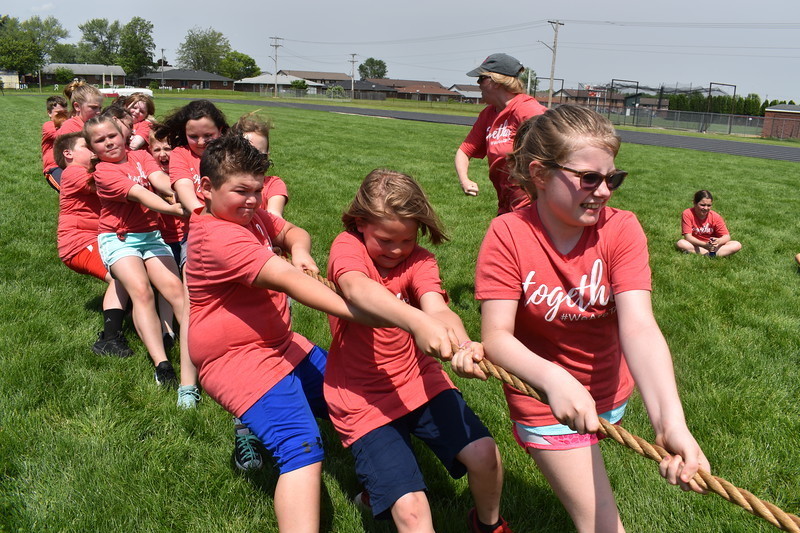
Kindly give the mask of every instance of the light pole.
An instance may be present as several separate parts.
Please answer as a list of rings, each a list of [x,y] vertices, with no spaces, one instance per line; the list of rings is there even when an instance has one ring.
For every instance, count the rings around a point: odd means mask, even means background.
[[[554,28],[554,43],[552,48],[548,47],[552,52],[552,58],[550,76],[550,84],[548,92],[548,108],[551,108],[555,67],[556,63],[558,34],[559,26],[565,25],[559,21],[555,20],[556,21],[547,21]]]

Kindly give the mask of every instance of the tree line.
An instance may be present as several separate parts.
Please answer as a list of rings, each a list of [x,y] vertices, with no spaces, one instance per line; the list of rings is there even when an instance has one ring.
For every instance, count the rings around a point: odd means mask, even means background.
[[[783,104],[795,105],[795,101],[775,100],[762,100],[758,94],[751,93],[744,97],[733,98],[729,95],[710,96],[705,92],[696,91],[689,94],[677,94],[669,95],[669,110],[674,111],[684,111],[755,116],[764,116],[765,109],[772,106]]]
[[[0,69],[26,74],[37,72],[45,65],[51,63],[86,63],[121,66],[129,77],[138,78],[150,72],[162,63],[161,58],[156,59],[156,46],[153,37],[153,23],[140,17],[133,17],[125,24],[103,18],[92,19],[78,26],[81,33],[81,39],[76,44],[60,42],[70,37],[69,33],[56,18],[51,16],[43,19],[36,15],[22,22],[18,18],[4,15],[0,17]],[[232,48],[228,39],[222,34],[210,28],[205,29],[196,27],[189,30],[176,55],[177,66],[184,68],[207,71],[237,80],[262,74],[253,58]]]

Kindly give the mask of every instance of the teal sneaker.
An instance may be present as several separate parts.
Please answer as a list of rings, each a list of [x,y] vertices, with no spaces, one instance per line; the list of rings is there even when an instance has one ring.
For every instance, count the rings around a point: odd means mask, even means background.
[[[191,409],[195,408],[201,397],[198,387],[194,385],[188,385],[184,386],[180,386],[177,391],[178,396],[177,403],[177,407],[184,409]]]
[[[260,453],[257,447],[260,441],[250,430],[247,426],[241,423],[238,419],[234,419],[235,425],[235,436],[234,459],[237,468],[242,471],[257,470],[262,467],[263,461]]]

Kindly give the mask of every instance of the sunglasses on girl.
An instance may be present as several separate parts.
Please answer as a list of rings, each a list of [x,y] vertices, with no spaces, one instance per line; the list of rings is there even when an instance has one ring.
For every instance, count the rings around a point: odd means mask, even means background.
[[[588,190],[595,190],[604,180],[610,191],[616,190],[622,183],[629,173],[619,170],[615,170],[606,175],[595,171],[581,171],[566,167],[553,162],[547,162],[548,166],[571,172],[580,178],[580,183],[581,189]]]

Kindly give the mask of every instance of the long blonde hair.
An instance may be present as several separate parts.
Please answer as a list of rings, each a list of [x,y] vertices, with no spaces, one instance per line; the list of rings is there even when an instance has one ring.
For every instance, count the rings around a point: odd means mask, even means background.
[[[392,170],[379,168],[372,171],[366,176],[358,190],[354,199],[342,216],[342,220],[346,229],[352,232],[358,232],[357,227],[358,221],[380,220],[389,217],[415,220],[422,235],[427,235],[433,244],[439,244],[449,239],[444,232],[442,224],[432,207],[426,195],[417,182],[411,176]]]

